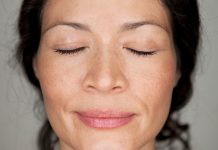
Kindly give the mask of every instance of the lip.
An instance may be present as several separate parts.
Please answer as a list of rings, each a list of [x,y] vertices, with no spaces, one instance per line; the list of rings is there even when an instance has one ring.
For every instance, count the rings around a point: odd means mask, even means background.
[[[125,125],[131,122],[135,115],[134,113],[117,111],[115,110],[105,110],[107,111],[99,110],[88,110],[90,111],[77,112],[77,115],[81,122],[82,122],[86,125],[92,128],[107,129],[117,128]]]

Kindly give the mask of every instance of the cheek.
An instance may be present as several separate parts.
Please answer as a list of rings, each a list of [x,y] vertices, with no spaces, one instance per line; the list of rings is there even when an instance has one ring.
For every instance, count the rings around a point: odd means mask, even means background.
[[[142,107],[141,111],[142,113],[143,119],[141,120],[140,129],[144,131],[142,132],[147,135],[148,138],[153,138],[157,135],[164,124],[168,115],[170,107],[173,89],[175,84],[176,74],[176,61],[173,56],[168,59],[145,64],[134,68],[131,72],[135,72],[130,75],[132,77],[131,80],[132,85],[131,90],[134,95],[138,99],[140,104]]]
[[[79,82],[81,75],[80,70],[76,69],[78,64],[74,63],[72,63],[72,61],[65,59],[65,60],[57,58],[57,55],[51,54],[45,50],[43,51],[41,50],[37,58],[38,77],[40,84],[47,112],[49,113],[50,110],[54,112],[55,110],[58,114],[58,111],[62,112],[66,103],[74,98],[74,93],[78,93],[79,95],[78,88]]]
[[[177,79],[176,58],[174,54],[175,53],[169,53],[171,52],[159,56],[147,62],[135,65],[133,65],[128,68],[134,68],[129,72],[134,72],[130,75],[132,78],[132,82],[134,86],[133,88],[139,90],[135,90],[137,94],[138,95],[142,95],[139,97],[144,97],[143,99],[148,105],[152,107],[154,103],[157,107],[159,104],[167,102],[171,100],[172,92],[175,85],[175,83]],[[150,99],[147,102],[146,99]]]
[[[62,103],[66,100],[63,100],[68,97],[68,101],[69,99],[69,95],[67,94],[78,93],[78,87],[80,84],[82,73],[81,71],[85,69],[78,69],[78,64],[72,63],[72,61],[68,60],[59,59],[50,57],[48,60],[49,57],[45,57],[41,56],[38,60],[40,60],[38,64],[39,76],[40,85],[42,90],[45,101],[47,99],[53,101],[57,101],[57,103]],[[79,67],[81,68],[83,67],[80,63]]]
[[[174,85],[174,75],[171,75],[174,73],[168,72],[167,74],[166,70],[163,71],[165,71],[164,75],[163,73],[153,73],[155,74],[150,73],[150,75],[145,75],[147,76],[143,78],[145,79],[138,80],[141,81],[136,85],[138,90],[137,91],[136,96],[137,94],[139,98],[140,96],[141,101],[143,104],[148,113],[148,115],[151,115],[151,118],[155,120],[158,120],[158,118],[161,119],[157,116],[166,116],[168,112],[170,106],[172,93]]]
[[[39,57],[38,58],[38,73],[40,84],[42,91],[46,112],[53,128],[58,135],[61,139],[67,139],[69,136],[70,138],[69,131],[67,128],[68,125],[73,125],[70,127],[75,128],[74,122],[71,119],[71,117],[69,117],[70,113],[66,113],[66,108],[68,108],[69,101],[75,101],[76,97],[82,93],[78,89],[79,84],[80,86],[81,75],[82,77],[80,70],[76,69],[76,64],[72,63],[67,63],[66,59],[65,61],[64,61],[50,57],[51,58],[52,59],[48,59],[49,57],[45,57],[41,56]],[[84,67],[80,66],[80,68]]]

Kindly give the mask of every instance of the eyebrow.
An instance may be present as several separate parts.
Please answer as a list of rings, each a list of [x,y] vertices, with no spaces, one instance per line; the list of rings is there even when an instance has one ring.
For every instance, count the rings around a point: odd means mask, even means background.
[[[127,31],[134,30],[142,26],[149,25],[153,25],[158,27],[161,28],[167,32],[169,32],[169,29],[165,26],[154,21],[139,21],[141,22],[126,23],[121,26],[121,31]]]
[[[163,29],[164,30],[168,33],[169,33],[169,29],[165,26],[154,21],[140,21],[138,22],[134,22],[124,23],[120,28],[120,32],[128,31],[137,29],[137,28],[147,25],[153,25]],[[62,22],[57,22],[45,29],[42,33],[43,34],[49,30],[58,26],[68,26],[74,28],[74,29],[83,31],[92,32],[91,28],[86,24],[84,24],[76,22],[70,22],[60,21]]]
[[[42,32],[43,34],[49,30],[58,26],[68,26],[73,28],[77,30],[79,30],[91,32],[91,30],[88,25],[80,23],[72,22],[66,22],[62,21],[64,22],[57,22],[53,24],[47,28]]]

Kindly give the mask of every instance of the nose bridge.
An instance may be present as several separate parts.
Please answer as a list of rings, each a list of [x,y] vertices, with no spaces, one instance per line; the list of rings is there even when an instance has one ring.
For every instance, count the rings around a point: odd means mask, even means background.
[[[116,72],[117,72],[121,69],[119,64],[118,61],[118,56],[117,56],[112,52],[111,52],[108,50],[102,50],[99,54],[97,58],[99,58],[96,61],[96,65],[98,66],[96,73],[100,75],[100,76],[102,75],[106,77],[115,77]]]
[[[126,87],[128,84],[123,72],[119,57],[113,50],[109,50],[108,48],[100,48],[102,49],[98,50],[92,59],[90,64],[87,65],[89,65],[88,70],[86,76],[84,80],[83,86],[85,90],[92,91],[97,91],[103,93],[123,91]]]

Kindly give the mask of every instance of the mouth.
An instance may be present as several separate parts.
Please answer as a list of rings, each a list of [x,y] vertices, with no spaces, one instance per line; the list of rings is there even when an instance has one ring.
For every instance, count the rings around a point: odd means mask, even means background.
[[[91,110],[87,111],[81,112],[76,112],[77,115],[80,121],[84,123],[87,126],[92,128],[107,129],[117,128],[122,126],[126,125],[132,121],[135,115],[134,113],[117,111],[115,110],[109,110],[105,111],[99,110]]]

